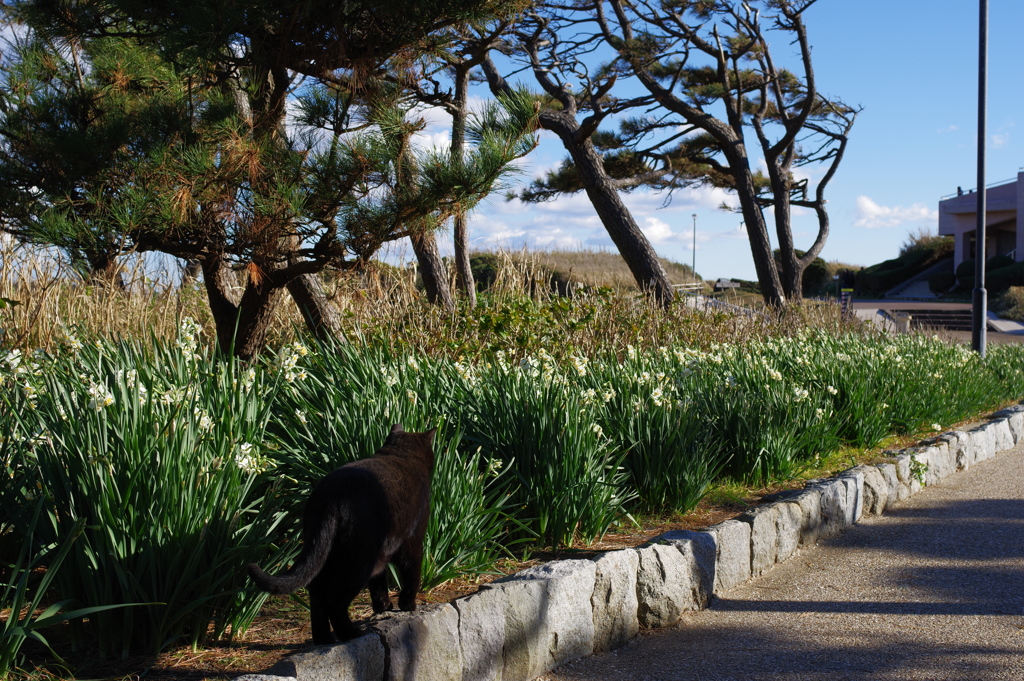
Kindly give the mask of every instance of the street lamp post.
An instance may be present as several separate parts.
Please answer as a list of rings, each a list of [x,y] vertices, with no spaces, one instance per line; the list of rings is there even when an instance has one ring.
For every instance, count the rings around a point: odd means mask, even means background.
[[[979,39],[978,100],[977,178],[976,230],[975,247],[975,287],[973,293],[972,328],[972,347],[983,359],[986,355],[987,293],[985,288],[986,242],[986,200],[985,177],[986,146],[987,88],[987,56],[988,0],[979,0]]]
[[[696,227],[697,213],[692,214],[693,222],[693,243],[692,250],[693,248],[692,257],[692,274],[693,280],[696,284],[697,278],[695,266],[696,250]]]

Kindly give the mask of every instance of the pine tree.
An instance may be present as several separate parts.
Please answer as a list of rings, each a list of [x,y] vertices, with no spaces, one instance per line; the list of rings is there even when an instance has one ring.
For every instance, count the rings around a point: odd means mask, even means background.
[[[532,149],[533,108],[525,95],[512,93],[473,124],[477,143],[462,165],[414,147],[413,140],[421,125],[407,115],[411,105],[402,83],[416,77],[407,59],[435,26],[480,9],[480,3],[437,3],[433,22],[419,6],[386,30],[376,23],[379,12],[401,13],[398,5],[256,3],[240,8],[233,3],[71,3],[69,11],[55,13],[48,2],[25,2],[19,6],[37,34],[62,36],[49,58],[59,58],[70,44],[78,47],[83,85],[106,105],[81,118],[87,134],[120,129],[124,137],[115,148],[135,150],[129,158],[115,153],[79,177],[80,192],[52,191],[22,181],[4,200],[5,205],[22,202],[22,223],[46,224],[50,237],[70,239],[102,224],[120,248],[167,253],[200,263],[221,349],[247,359],[262,349],[270,316],[282,291],[287,288],[314,328],[328,317],[313,275],[327,267],[349,268],[361,265],[387,240],[429,233],[439,222],[483,199],[509,171],[511,161]],[[171,127],[157,135],[144,118],[122,130],[117,123],[130,108],[167,113]],[[75,99],[57,92],[48,104],[51,110],[73,114]],[[40,159],[38,148],[15,159],[12,168],[25,168]],[[34,102],[33,96],[6,111],[6,124]],[[103,204],[81,200],[80,193],[93,198],[99,186],[110,187]],[[57,149],[51,163],[60,167],[75,160]],[[291,121],[286,114],[288,102],[296,102],[297,116]],[[111,61],[99,58],[110,51],[119,55]]]
[[[803,14],[816,0],[685,0],[669,3],[594,0],[579,3],[539,2],[517,37],[516,48],[561,111],[578,110],[589,114],[566,146],[571,155],[561,167],[526,188],[521,198],[537,201],[585,189],[594,201],[594,186],[602,174],[617,189],[626,192],[641,186],[669,192],[683,186],[708,185],[729,190],[737,196],[765,302],[776,307],[801,299],[801,275],[821,251],[830,230],[824,194],[843,157],[858,108],[821,94],[816,82]],[[805,253],[796,250],[791,225],[792,207],[810,208],[819,220],[816,237]],[[777,65],[770,50],[770,36],[797,47],[799,74]],[[820,166],[818,183],[812,188],[794,172],[800,166]],[[778,265],[772,255],[765,211],[771,211],[780,251]],[[598,127],[612,112],[624,117],[615,133]],[[597,161],[573,150],[590,144]],[[763,158],[766,172],[755,169]]]

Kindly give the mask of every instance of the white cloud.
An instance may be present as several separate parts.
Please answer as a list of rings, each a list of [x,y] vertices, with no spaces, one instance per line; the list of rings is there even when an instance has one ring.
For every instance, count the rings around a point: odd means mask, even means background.
[[[647,212],[659,211],[666,212],[683,212],[692,213],[696,209],[704,209],[718,211],[722,203],[726,204],[731,208],[739,206],[735,196],[719,188],[711,187],[690,187],[676,190],[666,206],[666,200],[670,198],[666,192],[658,193],[650,191],[641,191],[622,195],[623,201],[635,215],[641,215]]]
[[[958,130],[958,126],[952,124],[946,127],[938,129],[936,132],[940,134],[943,134],[955,132]]]
[[[990,142],[992,149],[998,149],[1006,146],[1009,142],[1011,137],[1009,132],[1002,133],[998,133],[991,136]]]
[[[578,250],[580,247],[580,241],[574,237],[564,234],[559,229],[553,233],[534,237],[530,246],[543,249],[556,250]]]
[[[645,220],[646,225],[641,227],[641,230],[653,244],[657,244],[675,240],[679,236],[673,232],[667,223],[655,217],[646,217]]]
[[[854,222],[855,226],[871,229],[898,227],[909,223],[936,222],[938,218],[938,211],[930,208],[923,204],[917,203],[907,207],[901,206],[890,207],[886,206],[881,206],[868,197],[862,195],[856,199],[856,210],[857,216]]]

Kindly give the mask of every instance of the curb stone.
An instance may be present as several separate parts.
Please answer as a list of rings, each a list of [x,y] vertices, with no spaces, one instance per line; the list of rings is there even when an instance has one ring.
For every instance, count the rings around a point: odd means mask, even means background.
[[[637,551],[609,551],[595,558],[595,584],[591,599],[594,628],[594,652],[610,650],[621,646],[639,633],[640,613],[638,575],[641,554]]]
[[[445,605],[374,617],[370,633],[343,644],[313,648],[289,655],[265,673],[240,676],[238,681],[527,681],[573,659],[622,646],[642,628],[672,625],[684,611],[706,608],[712,596],[760,574],[822,538],[837,535],[865,515],[876,515],[932,484],[1011,448],[1024,439],[1024,405],[1016,405],[995,413],[991,420],[968,431],[950,431],[900,452],[887,452],[891,459],[878,464],[857,466],[829,479],[808,481],[804,489],[779,493],[769,502],[701,531],[676,531],[657,536],[640,547],[606,552],[591,560],[561,560],[530,568],[482,587],[480,591]]]

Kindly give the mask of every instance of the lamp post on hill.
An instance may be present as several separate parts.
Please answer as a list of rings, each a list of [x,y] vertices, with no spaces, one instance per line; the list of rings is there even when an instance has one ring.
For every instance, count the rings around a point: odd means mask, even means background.
[[[697,226],[696,228],[697,213],[692,214],[693,224],[693,235],[692,258],[692,262],[691,271],[694,283],[697,281],[697,275],[695,267],[696,249],[696,234]]]
[[[979,48],[978,93],[977,172],[977,192],[975,250],[975,287],[973,291],[972,330],[972,347],[983,359],[986,354],[987,293],[985,288],[986,242],[986,193],[985,184],[987,89],[987,54],[988,0],[979,0]]]

